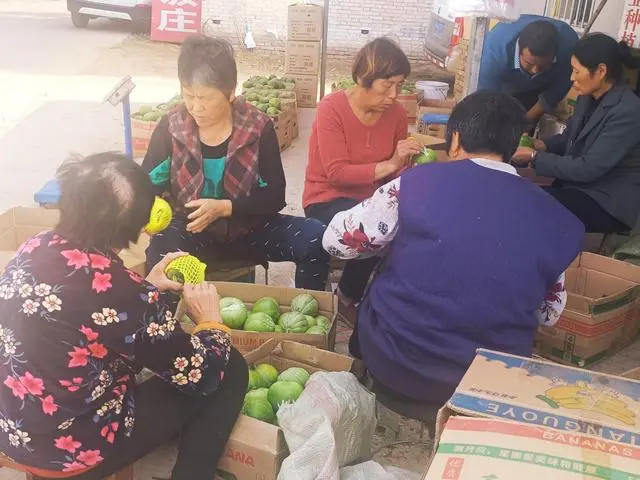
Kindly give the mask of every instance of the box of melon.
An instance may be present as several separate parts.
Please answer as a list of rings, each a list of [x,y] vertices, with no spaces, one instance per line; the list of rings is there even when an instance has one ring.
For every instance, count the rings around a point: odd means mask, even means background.
[[[282,430],[275,425],[275,412],[282,401],[295,401],[302,392],[310,375],[319,371],[350,371],[354,362],[349,357],[290,341],[269,340],[259,348],[246,354],[245,358],[250,368],[250,382],[243,409],[243,413],[237,421],[226,447],[226,451],[218,466],[217,478],[221,480],[236,480],[249,479],[276,480],[283,460],[289,454]]]
[[[279,341],[288,340],[310,345],[326,350],[334,350],[336,331],[337,299],[332,293],[273,286],[226,282],[214,282],[220,296],[221,317],[224,323],[232,329],[233,344],[242,354],[254,350],[270,339],[275,338]],[[181,301],[175,316],[181,320],[183,328],[188,332],[193,325],[188,318],[185,306]]]

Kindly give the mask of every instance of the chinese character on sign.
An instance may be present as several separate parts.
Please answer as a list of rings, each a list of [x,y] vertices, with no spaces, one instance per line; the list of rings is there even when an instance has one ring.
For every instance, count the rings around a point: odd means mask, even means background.
[[[640,46],[640,40],[639,36],[640,32],[640,0],[623,0],[624,5],[618,36],[620,40],[624,40],[632,47],[636,47]]]
[[[152,9],[152,28],[151,39],[155,41],[162,41],[174,43],[182,43],[189,35],[201,33],[202,17],[202,9],[201,0],[153,0]]]
[[[460,480],[465,461],[461,458],[453,457],[448,459],[445,469],[442,476],[442,480]]]
[[[636,45],[636,42],[637,38],[635,33],[624,31],[620,39],[621,40],[626,42],[627,44],[631,46]]]

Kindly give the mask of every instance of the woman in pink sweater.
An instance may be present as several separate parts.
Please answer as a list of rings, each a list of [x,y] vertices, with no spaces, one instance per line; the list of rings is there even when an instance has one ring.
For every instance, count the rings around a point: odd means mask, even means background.
[[[306,174],[303,201],[306,217],[319,219],[327,225],[337,213],[351,208],[372,195],[378,187],[397,176],[409,162],[412,156],[420,152],[420,145],[408,138],[408,121],[406,111],[396,100],[402,85],[411,70],[409,60],[397,44],[386,38],[379,38],[364,46],[355,59],[352,74],[356,86],[349,90],[336,92],[326,97],[319,105],[309,144],[309,158]],[[352,306],[360,301],[372,272],[377,263],[376,259],[348,261],[337,291],[345,306]]]

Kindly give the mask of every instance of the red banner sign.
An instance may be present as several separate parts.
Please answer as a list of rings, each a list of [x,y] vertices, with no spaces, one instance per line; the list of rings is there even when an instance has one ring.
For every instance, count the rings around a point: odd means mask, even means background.
[[[623,9],[623,14],[618,35],[619,39],[627,42],[632,47],[636,48],[640,47],[640,0],[626,0]]]
[[[155,41],[159,41],[175,43],[182,43],[188,36],[202,32],[202,0],[153,0],[152,7],[151,40]]]

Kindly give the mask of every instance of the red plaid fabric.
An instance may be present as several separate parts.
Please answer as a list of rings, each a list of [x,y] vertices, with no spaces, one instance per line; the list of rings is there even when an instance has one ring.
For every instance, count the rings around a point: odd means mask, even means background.
[[[233,103],[233,128],[229,144],[223,184],[227,198],[234,200],[244,195],[248,196],[259,178],[258,157],[261,133],[270,120],[266,115],[239,97]],[[204,184],[203,160],[197,124],[183,105],[173,109],[169,114],[169,133],[171,134],[173,147],[171,165],[171,194],[178,211],[185,212],[184,205],[199,198]],[[254,226],[255,220],[233,218],[215,222],[211,227],[212,232],[226,241],[246,233]]]

